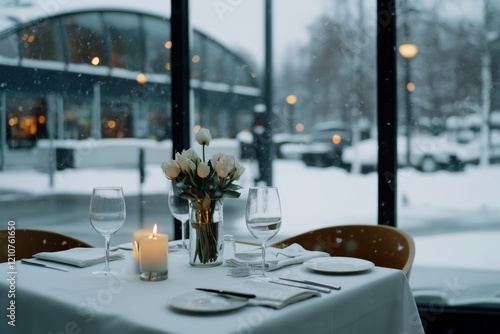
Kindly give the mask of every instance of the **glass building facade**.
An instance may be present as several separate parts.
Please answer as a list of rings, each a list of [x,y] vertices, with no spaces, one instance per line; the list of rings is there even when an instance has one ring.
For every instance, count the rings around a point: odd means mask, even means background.
[[[18,23],[9,29],[0,33],[0,69],[3,74],[1,92],[6,99],[7,139],[10,148],[35,146],[37,139],[49,137],[47,125],[49,110],[54,110],[55,124],[54,139],[118,138],[150,138],[162,140],[171,138],[171,97],[170,23],[167,18],[126,11],[104,11],[91,10],[51,16],[29,22]],[[194,44],[191,57],[192,64],[191,79],[193,98],[197,101],[194,113],[195,124],[202,122],[213,129],[214,134],[233,138],[252,117],[253,108],[260,100],[261,90],[256,71],[249,68],[246,61],[207,35],[195,30],[193,34]],[[50,94],[55,95],[54,106],[47,105],[53,100],[47,98]]]

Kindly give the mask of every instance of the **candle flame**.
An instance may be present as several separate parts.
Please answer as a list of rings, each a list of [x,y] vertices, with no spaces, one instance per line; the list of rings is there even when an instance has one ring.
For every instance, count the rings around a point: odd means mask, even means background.
[[[155,236],[157,232],[157,224],[154,224],[153,231],[153,236]]]

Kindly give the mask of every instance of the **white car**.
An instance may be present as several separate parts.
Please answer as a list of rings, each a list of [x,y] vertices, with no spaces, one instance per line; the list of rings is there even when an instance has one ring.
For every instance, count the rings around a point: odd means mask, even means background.
[[[462,169],[467,164],[479,162],[479,140],[472,140],[464,145],[448,139],[445,135],[437,136],[417,135],[411,142],[411,165],[424,172],[431,172],[442,169],[457,171]],[[358,163],[361,167],[361,172],[367,172],[376,170],[377,164],[377,155],[378,143],[377,138],[371,138],[359,142],[355,145],[344,148],[342,159],[345,164],[352,167],[354,163]],[[407,137],[403,135],[398,135],[397,141],[398,163],[399,166],[406,166]]]

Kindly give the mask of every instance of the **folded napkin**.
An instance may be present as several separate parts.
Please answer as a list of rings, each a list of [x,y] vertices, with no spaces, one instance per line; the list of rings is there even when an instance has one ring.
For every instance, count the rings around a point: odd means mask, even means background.
[[[231,286],[217,287],[217,289],[248,294],[254,294],[256,298],[249,299],[249,304],[252,305],[263,306],[280,309],[290,304],[313,297],[320,296],[319,292],[274,284],[267,282],[262,282],[251,280],[247,280],[242,284]],[[231,298],[241,298],[239,297],[228,297]]]
[[[62,251],[52,252],[44,252],[38,253],[34,255],[35,258],[45,260],[67,264],[79,267],[84,267],[91,266],[96,264],[105,262],[105,248],[86,248],[78,247]],[[109,260],[116,260],[123,259],[124,255],[118,251],[110,252]]]
[[[318,251],[310,251],[305,249],[300,245],[295,243],[283,249],[280,249],[271,247],[266,249],[266,270],[271,271],[290,265],[302,263],[310,259],[318,257],[330,257],[329,253]],[[247,268],[261,265],[261,259],[257,258],[252,258],[248,256],[239,256],[238,252],[234,257],[230,258],[225,261],[228,266],[235,267],[242,267]]]

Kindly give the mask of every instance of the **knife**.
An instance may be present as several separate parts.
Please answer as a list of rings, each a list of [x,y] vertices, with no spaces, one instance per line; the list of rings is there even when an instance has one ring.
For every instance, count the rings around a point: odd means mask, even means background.
[[[275,298],[262,296],[258,296],[254,294],[245,293],[230,291],[216,289],[204,288],[196,288],[196,291],[197,290],[214,293],[219,294],[225,296],[235,297],[258,300],[276,302],[280,302],[280,300]]]
[[[204,288],[196,288],[196,290],[204,291],[209,292],[226,295],[244,298],[250,299],[258,297],[254,294],[250,294],[237,292],[221,290],[216,289]]]
[[[311,290],[323,293],[330,293],[331,291],[330,289],[326,289],[319,287],[315,287],[310,285],[300,284],[287,283],[278,281],[272,281],[272,280],[268,282],[272,283],[282,285],[299,288]]]
[[[295,279],[285,278],[280,277],[281,280],[284,280],[292,282],[307,284],[323,287],[336,290],[340,290],[341,288],[341,286],[336,285],[332,285],[318,282],[307,280],[299,280]]]
[[[67,272],[69,271],[66,269],[41,263],[32,261],[27,259],[21,259],[21,263],[29,265],[32,265],[46,268],[51,269]]]

